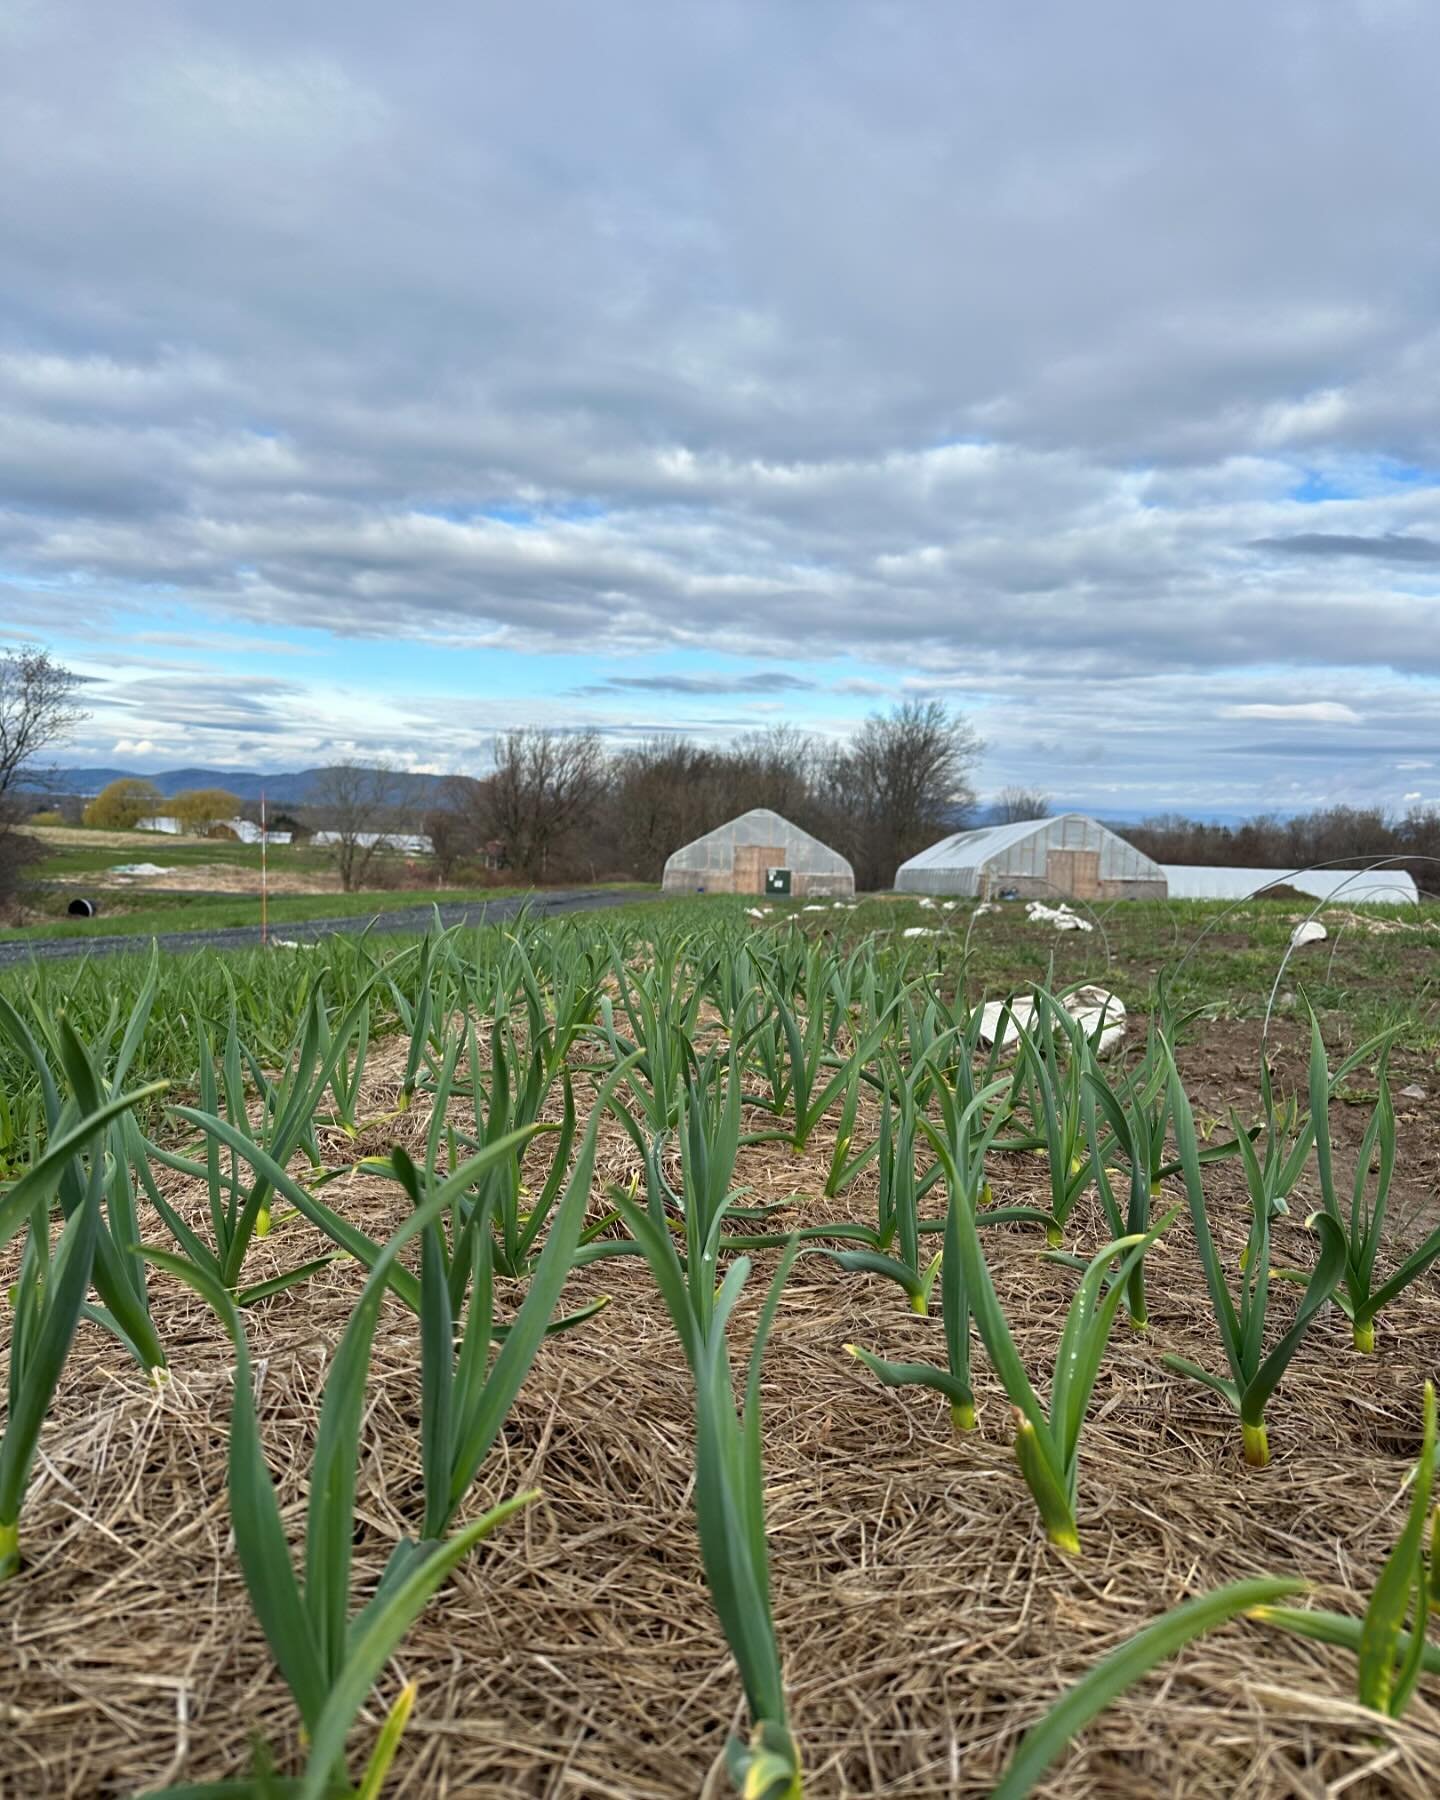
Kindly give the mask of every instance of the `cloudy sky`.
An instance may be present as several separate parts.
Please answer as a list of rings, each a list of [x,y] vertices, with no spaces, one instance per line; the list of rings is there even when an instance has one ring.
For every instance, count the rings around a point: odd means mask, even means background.
[[[1098,808],[1290,809],[1332,800],[1440,800],[1440,232],[1435,227],[1440,9],[1421,0],[1223,0],[1184,9],[1147,1],[587,0],[397,7],[390,1],[0,0],[0,639],[45,642],[85,675],[92,718],[66,759],[155,769],[189,763],[286,768],[381,751],[415,767],[481,769],[492,733],[520,721],[597,726],[618,742],[658,728],[714,739],[779,720],[833,733],[905,695],[939,695],[971,716],[989,743],[983,786],[1022,780]]]

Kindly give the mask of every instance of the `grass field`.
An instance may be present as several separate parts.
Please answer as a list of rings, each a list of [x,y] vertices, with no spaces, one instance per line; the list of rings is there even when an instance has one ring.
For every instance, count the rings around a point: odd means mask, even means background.
[[[161,933],[259,926],[260,906],[255,896],[163,895],[127,895],[127,910],[112,909],[108,901],[93,919],[72,919],[58,913],[22,927],[0,928],[0,942],[15,942],[38,937],[80,938],[116,935],[133,936],[142,940]],[[489,900],[516,897],[536,890],[518,886],[479,889],[374,889],[352,894],[273,895],[268,903],[268,918],[271,929],[318,919],[371,917],[435,905],[479,905]],[[650,891],[641,884],[604,884],[596,891]]]
[[[221,863],[260,872],[261,846],[222,840],[200,839],[151,832],[90,830],[78,827],[27,827],[27,833],[46,847],[46,857],[34,866],[33,874],[48,879],[106,870],[120,863],[146,861],[175,866]],[[322,871],[332,866],[324,851],[305,844],[268,847],[268,867],[277,870],[295,869]]]
[[[94,831],[82,828],[30,828],[49,853],[30,870],[36,881],[51,885],[32,889],[22,924],[0,927],[0,942],[15,942],[37,937],[150,936],[167,932],[253,926],[260,922],[261,847],[216,840],[170,837],[155,833]],[[271,847],[268,852],[269,921],[278,926],[326,918],[360,918],[435,904],[466,904],[528,892],[523,884],[444,888],[420,884],[425,864],[392,857],[378,860],[373,883],[357,893],[341,893],[332,860],[323,850],[300,845]],[[129,863],[151,863],[176,873],[169,884],[163,874],[136,885],[117,885],[110,872]],[[234,892],[168,892],[198,872],[215,871],[214,886],[235,887]],[[66,907],[78,895],[99,903],[93,919],[70,919]],[[609,883],[604,887],[648,891],[646,884]],[[286,892],[287,885],[317,889],[313,892]]]
[[[317,952],[135,957],[0,972],[0,1193],[11,1405],[0,1455],[0,1594],[14,1645],[5,1781],[33,1795],[140,1794],[229,1779],[239,1800],[260,1740],[295,1794],[718,1796],[730,1774],[746,1796],[1251,1796],[1432,1794],[1440,1753],[1440,1646],[1430,1621],[1425,1386],[1440,1344],[1438,931],[1423,912],[1326,910],[1331,936],[1285,959],[1298,904],[1116,906],[1092,933],[1047,931],[1014,905],[979,914],[884,897],[817,912],[714,898],[428,938],[334,939]],[[1124,1042],[1108,1056],[1049,1004],[1031,1039],[997,1052],[980,1037],[982,999],[1098,983],[1130,1007]],[[39,1149],[118,1089],[135,1098],[43,1171]],[[88,1242],[95,1309],[67,1272]]]
[[[1298,903],[1264,899],[1235,909],[1221,902],[1124,903],[1098,915],[1101,929],[1090,933],[1058,933],[1031,926],[1018,906],[973,921],[968,906],[947,916],[943,937],[924,946],[941,967],[954,970],[963,959],[974,988],[994,993],[1031,982],[1103,979],[1131,1006],[1144,1006],[1158,976],[1165,974],[1177,1004],[1203,1006],[1216,1019],[1261,1019],[1296,923],[1309,915]],[[1440,917],[1405,907],[1342,908],[1321,912],[1331,923],[1329,941],[1294,953],[1276,1000],[1280,1019],[1294,1012],[1300,989],[1321,1012],[1346,1013],[1362,1036],[1397,1020],[1406,1024],[1402,1042],[1440,1048]],[[246,896],[129,896],[130,912],[103,911],[95,920],[47,919],[42,934],[79,937],[119,934],[147,937],[158,932],[258,924],[258,905]],[[437,903],[474,903],[529,891],[516,886],[480,890],[420,889],[271,897],[270,920],[277,924],[329,917],[360,917]],[[863,901],[853,913],[826,915],[824,932],[844,945],[876,931],[935,928],[935,914],[912,901],[886,896]],[[0,931],[0,940],[14,941],[41,934],[38,926]],[[684,905],[734,911],[737,903],[718,898]],[[817,927],[794,903],[788,910],[802,926]],[[626,884],[608,884],[607,891],[623,891]]]

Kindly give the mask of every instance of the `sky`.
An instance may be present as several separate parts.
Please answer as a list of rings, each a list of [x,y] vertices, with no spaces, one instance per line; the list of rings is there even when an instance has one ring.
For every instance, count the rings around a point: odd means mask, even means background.
[[[1113,812],[1440,802],[1440,231],[1435,230],[1440,9],[1421,0],[1222,0],[1183,9],[1141,0],[824,0],[586,0],[400,7],[378,0],[0,1],[0,642],[47,645],[82,676],[89,717],[61,760],[151,770],[187,765],[282,770],[381,754],[411,768],[484,772],[495,733],[522,723],[597,729],[618,746],[662,730],[713,742],[782,721],[831,737],[904,698],[941,698],[983,735],[982,792],[1018,783]]]

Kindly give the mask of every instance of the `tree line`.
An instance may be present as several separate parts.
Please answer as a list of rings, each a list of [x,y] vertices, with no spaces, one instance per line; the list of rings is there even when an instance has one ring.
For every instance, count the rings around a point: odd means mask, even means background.
[[[967,720],[937,702],[912,701],[872,715],[847,739],[834,743],[783,724],[741,735],[725,746],[703,745],[666,732],[611,754],[598,733],[522,728],[495,740],[493,774],[447,783],[445,804],[427,813],[424,824],[441,865],[457,866],[486,844],[502,846],[506,865],[530,880],[600,879],[618,874],[658,881],[668,854],[746,810],[769,807],[849,858],[861,888],[888,887],[900,862],[973,818],[976,800],[973,778],[983,746]]]
[[[845,741],[826,740],[785,725],[749,732],[722,746],[702,745],[668,732],[613,753],[598,732],[525,727],[497,736],[488,775],[451,777],[422,818],[393,804],[393,769],[386,763],[343,762],[326,770],[295,824],[332,833],[331,852],[346,890],[367,885],[392,836],[420,827],[433,843],[435,875],[446,885],[481,864],[536,883],[628,877],[658,881],[669,853],[751,808],[769,807],[850,859],[861,888],[886,888],[901,861],[975,817],[973,775],[983,748],[969,723],[937,702],[911,701],[872,715]],[[147,816],[169,815],[200,837],[236,815],[256,817],[255,807],[220,789],[204,789],[164,797],[145,779],[126,777],[112,783],[83,809],[85,825],[126,830]],[[1045,798],[1025,790],[1008,788],[997,802],[996,817],[1043,816]]]
[[[242,815],[242,801],[228,790],[213,787],[181,790],[166,798],[152,782],[139,777],[121,777],[109,784],[83,808],[82,819],[86,826],[115,830],[129,830],[145,818],[166,817],[175,819],[184,832],[201,837],[230,820]]]
[[[613,752],[598,732],[523,727],[495,738],[491,770],[482,776],[454,776],[443,785],[442,800],[420,819],[394,806],[391,772],[384,763],[334,765],[295,824],[329,829],[343,886],[363,886],[390,838],[419,826],[433,842],[435,871],[443,882],[477,865],[502,866],[527,882],[553,882],[623,876],[656,881],[670,852],[752,807],[769,807],[847,856],[863,889],[888,886],[900,861],[974,818],[974,775],[983,746],[968,721],[939,702],[915,700],[872,715],[843,742],[823,739],[785,725],[747,733],[722,746],[702,745],[668,732]],[[83,721],[78,678],[43,650],[0,650],[0,902],[13,893],[42,846],[19,828],[34,815],[35,794],[44,788],[43,756]],[[254,809],[220,788],[165,798],[143,777],[117,780],[84,809],[87,825],[131,828],[143,817],[164,813],[199,835]]]
[[[752,807],[770,808],[847,856],[862,889],[888,888],[900,863],[934,841],[975,821],[974,775],[984,746],[967,720],[938,702],[915,700],[872,714],[845,740],[822,739],[785,724],[746,733],[719,747],[665,732],[614,752],[596,732],[524,727],[495,738],[491,773],[445,781],[440,802],[419,818],[394,806],[392,771],[384,764],[343,763],[328,770],[314,801],[286,826],[325,826],[336,836],[333,852],[344,887],[365,886],[393,834],[421,828],[433,841],[435,874],[445,883],[500,866],[527,883],[621,878],[657,881],[669,853]],[[1290,817],[1267,813],[1231,826],[1168,812],[1119,829],[1144,853],[1162,862],[1278,869],[1323,864],[1358,866],[1387,856],[1412,873],[1421,889],[1440,892],[1440,809],[1415,806],[1398,815],[1380,807],[1333,806]],[[41,759],[86,716],[77,703],[78,679],[43,650],[0,650],[0,902],[15,891],[41,846],[19,828],[31,812]],[[125,778],[89,804],[86,823],[124,827],[162,810],[201,835],[225,819],[255,812],[222,789],[199,790],[165,800],[146,780]],[[1007,787],[990,810],[997,821],[1044,817],[1049,800],[1034,790]]]
[[[1399,858],[1394,866],[1408,869],[1421,889],[1440,892],[1440,808],[1412,806],[1399,815],[1383,808],[1337,805],[1287,817],[1266,813],[1234,826],[1193,819],[1175,812],[1149,817],[1136,826],[1119,829],[1141,852],[1162,863],[1296,870],[1319,864],[1361,867],[1385,858]]]

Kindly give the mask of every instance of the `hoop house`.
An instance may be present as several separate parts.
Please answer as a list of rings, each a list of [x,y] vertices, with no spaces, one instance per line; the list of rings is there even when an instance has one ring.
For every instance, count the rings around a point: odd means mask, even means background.
[[[1168,894],[1164,869],[1099,822],[1076,813],[955,833],[901,864],[894,885],[901,892],[986,899],[1004,893],[1042,899],[1061,894],[1084,900],[1127,898],[1162,899]]]
[[[663,887],[666,892],[698,892],[837,897],[853,895],[855,887],[853,870],[847,859],[770,809],[753,809],[675,851],[664,864]]]

